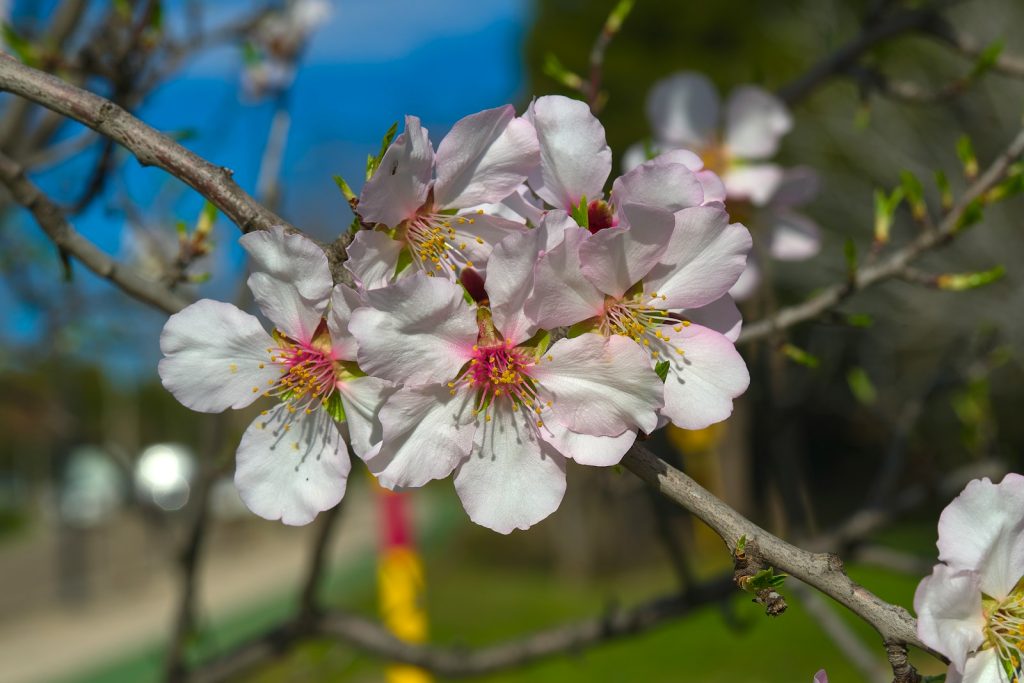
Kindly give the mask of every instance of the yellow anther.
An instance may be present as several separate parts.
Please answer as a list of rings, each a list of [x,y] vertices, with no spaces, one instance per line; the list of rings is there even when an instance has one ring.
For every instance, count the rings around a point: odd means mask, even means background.
[[[684,320],[682,323],[683,327],[689,327],[691,324],[691,322],[687,320]]]
[[[484,240],[480,237],[478,235],[475,239],[478,244],[484,244]]]
[[[258,368],[260,369],[264,369],[265,368],[265,364],[261,362],[261,363],[258,364]]]
[[[296,451],[300,450],[299,449],[299,443],[297,442],[293,442],[292,445],[292,449]]]
[[[237,373],[238,369],[238,366],[234,363],[229,364],[229,369],[231,373]]]
[[[252,389],[252,393],[259,393],[259,387],[253,387]]]
[[[479,215],[480,215],[484,214],[484,210],[482,209],[477,209],[476,213]]]

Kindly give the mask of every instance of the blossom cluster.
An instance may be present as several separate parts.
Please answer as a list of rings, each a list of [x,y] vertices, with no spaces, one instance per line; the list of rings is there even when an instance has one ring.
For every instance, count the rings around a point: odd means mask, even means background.
[[[471,520],[502,533],[528,528],[556,510],[565,492],[567,461],[597,467],[617,464],[638,437],[668,423],[696,430],[727,418],[750,377],[734,344],[741,318],[728,292],[743,272],[752,240],[746,228],[729,220],[718,176],[700,169],[692,153],[674,149],[640,164],[606,186],[613,162],[603,128],[584,103],[553,95],[536,99],[521,117],[509,106],[482,111],[459,121],[435,148],[425,127],[413,116],[378,161],[357,202],[359,229],[349,245],[346,267],[356,286],[334,285],[325,255],[312,241],[281,229],[246,235],[240,240],[254,262],[248,284],[262,313],[276,326],[269,335],[256,318],[227,304],[203,299],[170,318],[161,339],[160,374],[166,387],[187,407],[206,412],[245,407],[262,396],[279,399],[276,406],[262,412],[244,434],[237,455],[236,484],[246,505],[263,517],[301,525],[342,499],[349,467],[345,441],[385,488],[407,489],[452,475],[456,490]]]

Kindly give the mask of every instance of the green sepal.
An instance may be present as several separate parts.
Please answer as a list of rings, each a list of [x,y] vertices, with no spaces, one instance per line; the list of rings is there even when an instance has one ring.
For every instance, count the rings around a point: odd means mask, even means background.
[[[597,319],[590,319],[573,324],[568,328],[566,336],[568,338],[574,338],[586,333],[595,332],[597,331],[598,327]]]
[[[404,247],[400,251],[396,262],[395,275],[396,276],[405,270],[405,269],[413,264],[413,258],[410,250],[408,247]]]
[[[546,330],[540,330],[529,339],[518,346],[531,349],[536,357],[542,356],[549,348],[551,341],[551,333]]]
[[[357,196],[341,175],[336,174],[331,176],[346,200],[351,203],[357,199]]]
[[[667,360],[662,360],[656,364],[654,369],[656,373],[660,379],[663,383],[666,381],[668,372],[670,367],[670,362]]]
[[[387,131],[382,141],[380,150],[376,156],[368,156],[366,172],[366,180],[371,179],[374,174],[378,169],[382,160],[384,155],[394,139],[396,135],[398,127],[398,122],[395,122]]]
[[[584,195],[577,206],[572,209],[571,216],[578,225],[583,228],[589,228],[589,216],[587,199]]]

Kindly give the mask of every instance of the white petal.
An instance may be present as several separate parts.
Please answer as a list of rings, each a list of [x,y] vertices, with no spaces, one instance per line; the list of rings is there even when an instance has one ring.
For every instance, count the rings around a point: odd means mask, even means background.
[[[947,676],[946,683],[986,683],[1011,683],[994,650],[989,648],[978,652],[968,657],[962,678],[958,676]]]
[[[672,236],[676,221],[672,214],[661,209],[638,205],[625,205],[618,208],[627,226],[610,228],[602,230],[580,244],[579,250],[583,273],[601,291],[614,297],[621,297],[633,285],[641,280],[658,262]]]
[[[540,328],[545,329],[571,325],[602,313],[604,306],[604,295],[583,275],[578,246],[590,238],[589,232],[573,224],[564,229],[562,242],[542,255],[536,264],[534,289],[528,304],[528,313]]]
[[[530,175],[529,184],[536,193],[553,207],[570,211],[578,205],[582,197],[592,200],[600,197],[611,168],[612,158],[611,151],[606,142],[604,128],[585,103],[562,96],[545,96],[535,100],[530,106],[527,116],[534,126],[540,146],[540,168]]]
[[[731,93],[726,105],[725,144],[730,154],[736,157],[746,159],[762,159],[770,157],[777,151],[781,137],[791,130],[793,123],[792,118],[785,106],[778,98],[763,89],[753,86],[739,86]]]
[[[441,208],[463,208],[478,204],[500,201],[525,181],[528,173],[539,164],[539,147],[535,131],[529,121],[515,117],[513,106],[507,105],[467,116],[456,123],[438,147],[436,160],[435,205]]]
[[[617,436],[596,436],[578,433],[568,429],[557,420],[546,422],[541,431],[541,438],[548,442],[564,456],[582,465],[595,466],[612,466],[618,464],[635,442],[637,435],[636,429],[630,429]]]
[[[934,567],[931,575],[920,582],[914,595],[914,608],[918,616],[918,635],[924,643],[947,656],[960,672],[964,671],[968,655],[984,641],[985,618],[982,609],[980,578],[976,572],[955,570],[946,565],[939,564]]]
[[[727,189],[721,177],[714,172],[709,170],[698,170],[696,175],[701,184],[704,197],[704,205],[708,205],[713,202],[716,203],[724,203],[727,198]]]
[[[343,284],[335,285],[331,298],[331,306],[327,320],[331,340],[332,352],[335,358],[343,360],[355,360],[358,346],[355,339],[348,330],[348,325],[352,310],[362,305],[362,299],[356,291]]]
[[[268,520],[280,520],[287,525],[304,525],[312,521],[318,513],[337,505],[344,495],[351,465],[345,443],[332,418],[320,409],[307,416],[302,410],[290,415],[288,405],[281,403],[267,414],[256,418],[243,435],[236,456],[235,484],[244,503],[254,513]]]
[[[482,273],[486,270],[493,247],[508,236],[524,233],[528,231],[524,224],[495,215],[481,214],[463,214],[467,222],[460,224],[456,218],[451,227],[455,229],[455,236],[452,240],[468,260],[473,263],[473,267]]]
[[[392,383],[382,379],[367,376],[350,379],[338,383],[337,388],[345,413],[352,450],[359,458],[368,459],[381,440],[381,428],[378,418],[378,413],[385,400],[396,389]]]
[[[677,212],[674,218],[675,228],[668,243],[660,257],[660,262],[644,278],[645,290],[655,292],[664,297],[656,306],[669,309],[698,307],[712,303],[728,292],[745,269],[748,254],[753,244],[749,231],[742,224],[728,224],[728,215],[724,210],[710,207],[695,207]]]
[[[447,280],[418,273],[388,287],[365,292],[367,306],[352,312],[349,329],[358,342],[358,364],[367,373],[396,383],[419,384],[444,382],[454,377],[458,371],[470,358],[477,337],[476,310],[464,301],[461,287]]]
[[[276,227],[271,230],[251,232],[241,237],[240,242],[253,261],[252,272],[247,282],[261,311],[281,330],[291,338],[309,342],[319,325],[330,296],[333,284],[326,256],[320,247],[301,234],[287,234],[283,228]]]
[[[495,326],[507,340],[514,344],[526,340],[536,332],[537,324],[528,316],[525,308],[534,284],[534,271],[544,234],[542,230],[531,230],[520,234],[509,236],[497,244],[492,252],[487,272],[485,285]]]
[[[661,382],[651,368],[647,354],[632,339],[616,336],[606,339],[597,334],[587,333],[571,339],[562,339],[552,345],[543,361],[532,367],[529,372],[538,382],[543,400],[552,400],[551,413],[562,425],[576,432],[600,436],[617,436],[627,429],[638,428],[650,433],[657,424],[656,412],[662,402]]]
[[[692,322],[720,333],[734,343],[738,338],[742,328],[742,316],[732,297],[726,294],[710,304],[697,308],[680,310],[680,314]]]
[[[421,127],[419,119],[413,116],[406,116],[406,130],[395,139],[384,155],[378,169],[371,179],[367,181],[361,193],[357,212],[365,221],[393,227],[413,216],[426,200],[434,161],[434,154],[427,130]]]
[[[419,387],[406,387],[391,395],[379,413],[383,437],[379,451],[367,459],[367,465],[385,488],[419,487],[432,480],[446,477],[470,454],[476,429],[471,392],[463,390],[452,395],[446,385],[427,385]]]
[[[692,72],[682,72],[657,82],[649,93],[647,101],[647,115],[658,140],[664,143],[698,148],[707,145],[712,141],[719,117],[719,98],[715,87],[705,75]]]
[[[783,176],[783,170],[779,165],[763,163],[746,165],[734,166],[723,173],[722,180],[727,191],[728,199],[749,201],[756,206],[763,206],[769,203],[780,186]]]
[[[276,348],[276,344],[257,319],[230,304],[203,298],[170,317],[164,327],[160,339],[160,348],[165,357],[159,362],[158,371],[164,386],[185,406],[200,412],[216,413],[231,408],[240,408],[250,405],[268,387],[267,383],[280,377],[279,367],[270,362],[269,348]]]
[[[805,216],[791,211],[780,210],[770,214],[771,222],[769,250],[774,258],[785,261],[797,261],[809,259],[817,254],[821,247],[821,240],[820,231],[816,223]]]
[[[393,239],[386,234],[376,230],[362,230],[357,232],[347,249],[347,259],[343,266],[353,275],[356,285],[363,289],[374,289],[383,287],[390,283],[395,275],[400,253],[405,246],[403,242]]]
[[[642,164],[614,181],[611,197],[613,205],[638,204],[660,208],[673,212],[689,207],[699,206],[704,200],[703,186],[694,171],[680,163],[665,163],[660,157]]]
[[[728,339],[712,330],[691,323],[691,326],[661,327],[662,335],[670,338],[669,343],[651,340],[651,348],[659,351],[659,360],[667,360],[670,364],[664,387],[665,404],[663,412],[676,425],[685,429],[701,429],[728,418],[733,408],[732,401],[749,387],[749,373],[742,357]],[[682,349],[682,355],[676,349]]]
[[[539,439],[523,411],[513,411],[504,403],[504,409],[494,410],[491,422],[481,422],[473,454],[461,464],[455,476],[456,490],[471,521],[506,535],[516,529],[526,529],[547,517],[558,508],[565,491],[565,460]]]
[[[988,595],[998,599],[1004,598],[1024,574],[1024,476],[1012,473],[1006,475],[999,485],[994,484],[987,478],[971,481],[959,496],[946,507],[939,519],[939,558],[957,570],[977,570],[981,577],[981,589]]]

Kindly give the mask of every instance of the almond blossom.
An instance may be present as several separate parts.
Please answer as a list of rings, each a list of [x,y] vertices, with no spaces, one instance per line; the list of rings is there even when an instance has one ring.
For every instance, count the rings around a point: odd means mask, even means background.
[[[360,286],[371,290],[393,281],[404,254],[415,270],[456,279],[463,268],[485,269],[491,246],[507,235],[525,229],[524,224],[486,213],[477,206],[498,202],[515,192],[538,161],[538,146],[533,126],[523,118],[517,118],[511,105],[478,112],[459,120],[440,143],[435,154],[427,132],[415,116],[406,116],[406,129],[387,149],[377,170],[362,189],[357,210],[362,222],[376,225],[378,229],[358,231],[349,247],[346,266]],[[462,216],[458,211],[467,209],[473,209]]]
[[[697,154],[705,171],[712,171],[721,177],[727,195],[729,212],[747,225],[764,229],[767,251],[778,260],[804,260],[817,254],[820,249],[819,228],[813,221],[794,209],[809,201],[818,191],[817,175],[806,167],[787,169],[768,161],[778,150],[781,138],[792,129],[793,121],[784,104],[770,92],[752,85],[736,87],[723,105],[715,87],[705,75],[693,72],[681,72],[657,82],[647,98],[647,114],[656,138],[651,145],[636,144],[626,151],[623,162],[627,170],[640,166],[649,154],[660,155],[668,151],[684,149]],[[755,259],[751,257],[747,271],[730,294],[743,300],[751,295],[760,281],[760,270]]]
[[[567,457],[588,465],[615,465],[634,441],[638,430],[649,432],[656,427],[662,387],[641,349],[629,340],[589,334],[557,341],[548,350],[545,333],[531,338],[531,322],[519,312],[491,312],[486,296],[502,290],[512,300],[524,288],[516,270],[490,267],[485,282],[470,283],[466,289],[447,280],[415,274],[387,287],[366,292],[367,306],[353,311],[350,328],[359,345],[358,362],[368,373],[406,385],[390,396],[380,412],[382,445],[366,462],[383,486],[390,488],[416,487],[453,473],[457,493],[472,521],[502,533],[529,528],[558,508],[566,487],[565,466]],[[476,293],[477,304],[467,303],[466,290]]]
[[[743,225],[731,224],[724,210],[714,205],[688,207],[672,213],[657,207],[625,203],[619,209],[625,224],[592,234],[576,226],[564,212],[551,211],[535,233],[508,239],[497,246],[491,260],[496,266],[523,258],[519,255],[533,250],[540,255],[530,265],[534,289],[524,305],[525,314],[540,329],[567,326],[593,331],[609,339],[626,338],[634,342],[651,364],[665,372],[663,415],[680,427],[697,430],[729,417],[733,399],[745,391],[750,379],[744,362],[732,343],[739,328],[739,315],[726,293],[743,270],[751,238]],[[496,316],[506,308],[515,308],[518,302],[498,291],[490,295]],[[526,245],[531,238],[540,244]]]
[[[331,4],[325,0],[290,0],[281,10],[270,13],[256,26],[252,36],[253,45],[259,48],[259,53],[247,57],[243,78],[243,88],[248,96],[255,99],[288,89],[294,80],[297,60],[312,34],[317,28],[328,21],[332,13]]]
[[[267,334],[258,319],[230,304],[203,298],[169,318],[162,332],[159,371],[164,386],[187,408],[211,413],[247,407],[262,396],[277,399],[277,405],[262,412],[244,432],[236,457],[235,484],[245,505],[259,516],[293,525],[305,524],[343,498],[350,467],[346,439],[358,457],[369,458],[379,447],[379,426],[375,423],[377,410],[392,387],[386,380],[366,376],[355,363],[357,344],[347,329],[350,309],[359,302],[356,292],[342,285],[334,286],[324,252],[311,240],[276,227],[273,231],[249,233],[239,240],[254,262],[248,285],[261,311],[277,327]],[[340,428],[335,419],[346,420]]]
[[[1015,683],[1024,677],[1022,654],[1024,650],[1024,476],[1009,473],[998,485],[985,478],[970,482],[959,496],[947,506],[940,517],[938,545],[940,563],[935,566],[931,575],[922,580],[915,593],[914,606],[918,616],[918,634],[923,642],[950,658],[947,683]]]

